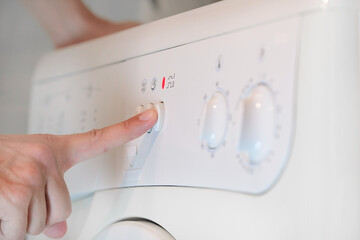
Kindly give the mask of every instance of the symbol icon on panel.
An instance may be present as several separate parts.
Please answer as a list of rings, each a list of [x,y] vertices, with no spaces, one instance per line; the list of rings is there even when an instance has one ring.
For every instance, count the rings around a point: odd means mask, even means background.
[[[86,93],[87,98],[92,98],[94,94],[94,92],[96,92],[100,91],[100,89],[93,86],[94,85],[90,83],[83,89],[87,92]]]
[[[153,78],[151,82],[151,90],[154,91],[155,91],[157,84],[157,79],[155,78]]]
[[[259,52],[258,59],[260,63],[264,62],[266,58],[266,49],[263,45],[259,50]]]
[[[219,55],[216,60],[216,71],[218,71],[218,72],[222,70],[224,63],[223,56],[221,55]]]
[[[146,90],[147,85],[147,81],[148,80],[144,79],[141,84],[141,90],[142,94],[144,94]]]
[[[165,89],[171,89],[175,87],[176,74],[174,72],[173,74],[168,76],[166,79],[165,75],[162,79],[162,87],[163,91]]]

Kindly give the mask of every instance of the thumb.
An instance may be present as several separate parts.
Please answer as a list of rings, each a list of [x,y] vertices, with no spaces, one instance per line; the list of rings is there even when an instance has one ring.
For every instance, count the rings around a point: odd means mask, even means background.
[[[46,228],[43,232],[43,234],[50,238],[57,239],[64,237],[67,231],[67,224],[65,221],[63,222],[58,223]]]
[[[62,157],[62,164],[64,172],[78,163],[89,158],[99,155],[134,139],[140,136],[149,130],[157,122],[157,113],[155,109],[150,109],[136,116],[117,124],[100,129],[95,129],[85,133],[61,136],[64,138],[66,149],[65,153],[67,156]]]

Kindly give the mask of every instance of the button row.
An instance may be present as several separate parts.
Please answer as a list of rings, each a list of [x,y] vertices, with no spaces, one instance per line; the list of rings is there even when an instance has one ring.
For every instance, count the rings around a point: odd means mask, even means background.
[[[158,119],[156,123],[153,127],[151,131],[160,132],[163,127],[164,123],[165,113],[165,107],[164,102],[159,102],[155,104],[153,103],[149,103],[145,105],[141,105],[137,107],[137,113],[140,113],[149,109],[153,109],[153,108],[157,111],[158,117]]]

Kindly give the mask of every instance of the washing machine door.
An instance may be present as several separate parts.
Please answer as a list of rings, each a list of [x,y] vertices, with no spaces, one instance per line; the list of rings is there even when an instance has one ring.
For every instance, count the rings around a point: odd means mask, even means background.
[[[111,225],[97,235],[93,240],[175,240],[166,230],[155,224],[150,222],[144,221],[121,221],[123,222],[118,222]]]

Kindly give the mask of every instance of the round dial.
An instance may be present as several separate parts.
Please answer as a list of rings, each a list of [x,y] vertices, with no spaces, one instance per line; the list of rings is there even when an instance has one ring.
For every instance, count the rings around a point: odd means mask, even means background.
[[[272,147],[274,137],[275,125],[275,100],[272,92],[270,88],[263,84],[259,84],[252,88],[247,96],[240,102],[240,113],[242,121],[239,135],[240,133],[238,148],[241,153],[246,155],[252,164],[257,164],[264,160]]]
[[[203,123],[201,137],[204,145],[210,150],[214,150],[218,148],[223,143],[225,136],[227,128],[228,122],[228,106],[227,101],[225,95],[221,92],[217,90],[207,102],[204,109],[202,119],[203,119]]]

